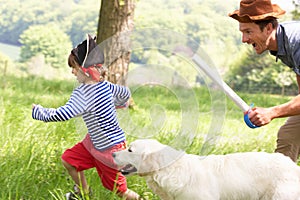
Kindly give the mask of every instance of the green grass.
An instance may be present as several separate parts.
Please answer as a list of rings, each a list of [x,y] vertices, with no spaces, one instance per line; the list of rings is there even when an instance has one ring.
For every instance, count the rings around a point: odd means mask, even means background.
[[[5,83],[0,88],[1,95],[0,100],[0,180],[0,200],[12,200],[63,199],[63,194],[72,188],[73,184],[61,163],[60,157],[64,150],[72,146],[83,138],[85,132],[79,129],[76,124],[81,123],[76,118],[66,122],[52,123],[45,123],[31,119],[31,103],[39,103],[48,107],[57,107],[65,103],[74,87],[75,82],[59,81],[51,81],[33,77],[19,78],[8,76]],[[132,141],[138,137],[151,137],[179,148],[184,148],[188,153],[201,154],[223,154],[235,152],[254,151],[264,151],[271,152],[275,149],[277,131],[285,119],[276,119],[270,125],[256,129],[250,129],[244,124],[241,111],[230,101],[226,98],[212,99],[214,91],[203,88],[184,89],[180,88],[168,88],[157,86],[131,87],[136,105],[136,110],[122,110],[118,111],[120,122],[127,135],[128,142]],[[88,181],[94,191],[93,199],[118,199],[114,194],[106,190],[102,186],[95,170],[93,169],[86,172]],[[249,103],[253,102],[258,106],[270,106],[287,101],[288,97],[264,95],[239,94]],[[127,178],[129,187],[141,194],[146,199],[158,199],[146,185],[144,179],[137,176],[132,176]],[[220,105],[219,109],[212,109],[216,105]],[[225,101],[225,111],[221,103]],[[211,143],[207,142],[207,137],[211,138]]]

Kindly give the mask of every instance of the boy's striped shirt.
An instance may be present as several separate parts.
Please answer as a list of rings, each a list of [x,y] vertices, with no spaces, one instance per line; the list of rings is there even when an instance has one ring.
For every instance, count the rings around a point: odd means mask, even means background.
[[[101,151],[121,142],[125,141],[125,136],[124,132],[120,127],[117,118],[115,106],[124,106],[130,97],[130,92],[128,87],[116,85],[106,81],[95,84],[82,84],[74,90],[68,102],[63,106],[56,109],[52,108],[44,108],[40,105],[34,106],[32,113],[33,118],[41,121],[48,122],[65,121],[77,116],[82,116],[88,130],[90,137],[95,148]]]

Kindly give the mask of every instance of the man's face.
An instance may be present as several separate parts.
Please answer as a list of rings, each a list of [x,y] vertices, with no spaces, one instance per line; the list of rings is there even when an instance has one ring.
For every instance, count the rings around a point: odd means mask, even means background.
[[[252,45],[257,54],[260,54],[267,50],[268,50],[269,42],[269,35],[266,27],[265,27],[262,32],[260,28],[257,24],[253,23],[239,23],[239,29],[242,33],[242,42],[247,44]]]

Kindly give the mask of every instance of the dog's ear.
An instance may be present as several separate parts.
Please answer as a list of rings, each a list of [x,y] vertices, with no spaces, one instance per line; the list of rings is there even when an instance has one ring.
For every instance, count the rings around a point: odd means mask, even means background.
[[[167,167],[172,164],[181,157],[184,153],[183,151],[179,151],[168,146],[164,146],[162,149],[154,152],[148,153],[145,152],[141,157],[142,158],[139,166],[138,167],[138,173],[146,173],[158,171],[162,169]]]

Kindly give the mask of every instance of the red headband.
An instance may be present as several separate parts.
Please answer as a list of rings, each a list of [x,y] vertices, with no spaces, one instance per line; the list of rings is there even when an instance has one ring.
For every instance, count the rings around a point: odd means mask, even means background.
[[[102,67],[102,64],[95,64],[97,65],[93,65],[88,67],[81,67],[82,71],[88,76],[92,78],[93,80],[98,81],[100,80],[101,74],[96,68],[97,67]]]

